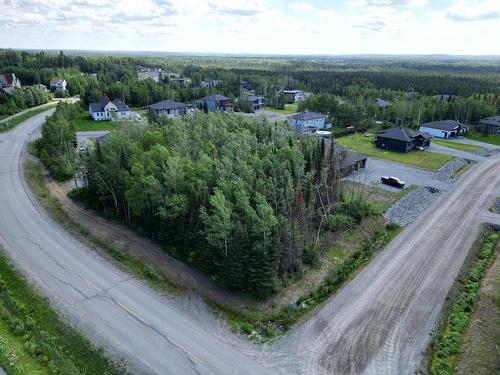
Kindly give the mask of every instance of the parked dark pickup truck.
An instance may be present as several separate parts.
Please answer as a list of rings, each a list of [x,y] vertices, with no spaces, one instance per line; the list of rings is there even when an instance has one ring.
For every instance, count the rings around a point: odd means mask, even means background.
[[[388,177],[386,176],[382,176],[381,178],[381,182],[385,184],[399,188],[403,188],[405,184],[405,182],[397,178],[392,176]]]

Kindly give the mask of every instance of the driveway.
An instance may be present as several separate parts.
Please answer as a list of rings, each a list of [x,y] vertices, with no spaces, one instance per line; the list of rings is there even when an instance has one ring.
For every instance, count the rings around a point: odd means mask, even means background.
[[[380,159],[368,158],[365,169],[353,173],[348,178],[352,180],[373,185],[392,191],[401,191],[399,189],[383,184],[380,181],[381,176],[394,176],[406,182],[406,186],[415,185],[420,185],[432,187],[441,190],[449,190],[453,186],[451,182],[434,179],[434,172],[414,168],[401,164]]]
[[[467,138],[463,137],[456,139],[447,139],[458,143],[461,143],[479,146],[480,147],[491,149],[500,149],[500,146],[487,143],[481,142]]]
[[[449,155],[456,157],[475,161],[479,161],[484,160],[485,156],[480,155],[470,152],[463,151],[446,147],[441,145],[435,144],[431,142],[430,148],[429,146],[426,151],[444,154]]]

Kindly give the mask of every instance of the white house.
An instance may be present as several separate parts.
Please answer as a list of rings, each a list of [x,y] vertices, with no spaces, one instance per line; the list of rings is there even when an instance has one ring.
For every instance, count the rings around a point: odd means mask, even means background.
[[[0,77],[0,89],[6,93],[10,95],[14,94],[16,89],[20,89],[21,88],[21,84],[20,80],[16,77],[14,73],[10,73],[12,74],[1,74]]]
[[[94,103],[90,103],[89,108],[89,114],[91,118],[95,121],[111,120],[114,117],[118,119],[126,119],[130,117],[130,110],[128,106],[122,101],[118,99],[111,101],[107,98],[103,98],[98,102]]]
[[[451,138],[456,137],[461,135],[467,131],[467,127],[459,122],[452,120],[443,120],[439,121],[434,121],[421,124],[419,128],[420,131],[431,135],[440,138]]]
[[[65,91],[66,89],[67,83],[65,79],[52,79],[50,82],[50,86],[52,91],[60,90]]]
[[[302,112],[291,116],[287,120],[289,125],[296,127],[297,132],[301,133],[305,131],[315,131],[319,129],[326,129],[332,126],[325,123],[326,116],[313,112]]]
[[[159,115],[164,115],[168,117],[168,118],[172,118],[182,116],[191,113],[193,110],[191,105],[185,104],[171,100],[164,100],[157,103],[148,106],[147,108],[151,111],[155,111]]]

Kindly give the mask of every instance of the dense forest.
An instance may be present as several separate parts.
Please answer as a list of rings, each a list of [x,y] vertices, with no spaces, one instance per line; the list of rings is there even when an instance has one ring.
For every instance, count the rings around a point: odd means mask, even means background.
[[[334,230],[359,220],[373,212],[361,195],[343,196],[339,188],[338,155],[325,142],[310,138],[296,139],[287,137],[273,125],[247,120],[237,115],[196,113],[192,118],[169,120],[161,127],[155,124],[143,127],[132,124],[111,133],[107,142],[97,144],[82,157],[83,163],[81,167],[86,186],[74,192],[72,197],[77,197],[101,212],[124,221],[142,233],[162,244],[169,253],[200,268],[218,282],[238,291],[261,297],[272,294],[283,280],[300,272],[303,266],[317,262],[324,246],[320,234],[322,230]],[[53,151],[64,150],[64,141],[55,140]],[[47,144],[42,138],[41,145]]]
[[[277,58],[171,56],[160,57],[134,56],[71,55],[61,53],[32,53],[9,50],[0,50],[0,72],[14,72],[24,85],[41,84],[48,85],[51,78],[66,78],[70,95],[79,95],[86,104],[102,97],[120,98],[132,106],[141,107],[167,98],[185,102],[216,92],[235,98],[239,97],[240,81],[247,81],[252,85],[256,93],[271,98],[281,89],[294,88],[317,94],[323,93],[348,98],[352,105],[359,105],[359,97],[352,98],[352,91],[372,92],[372,97],[379,96],[385,99],[399,98],[401,102],[413,100],[404,97],[404,92],[417,92],[422,96],[449,94],[464,98],[479,95],[487,96],[489,101],[498,107],[500,102],[500,63],[493,61],[434,60],[386,58]],[[192,84],[187,87],[149,80],[138,81],[136,71],[137,65],[160,68],[164,71],[177,73],[190,79]],[[200,82],[207,78],[221,80],[221,85],[215,88],[200,87]]]

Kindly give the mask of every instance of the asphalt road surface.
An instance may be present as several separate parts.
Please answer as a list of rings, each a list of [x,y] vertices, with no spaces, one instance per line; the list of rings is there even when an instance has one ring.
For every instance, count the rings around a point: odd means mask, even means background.
[[[314,316],[272,345],[258,346],[229,333],[223,324],[212,316],[198,296],[162,296],[103,259],[71,237],[49,218],[25,186],[22,169],[24,144],[43,120],[45,113],[31,118],[10,132],[0,135],[0,243],[19,267],[67,318],[96,341],[107,346],[111,353],[122,357],[133,372],[144,374],[264,374],[269,373],[332,374],[412,374],[419,364],[421,356],[447,293],[477,235],[485,210],[491,205],[500,182],[500,155],[483,160],[464,174],[454,187],[412,224],[405,228],[400,235]]]

